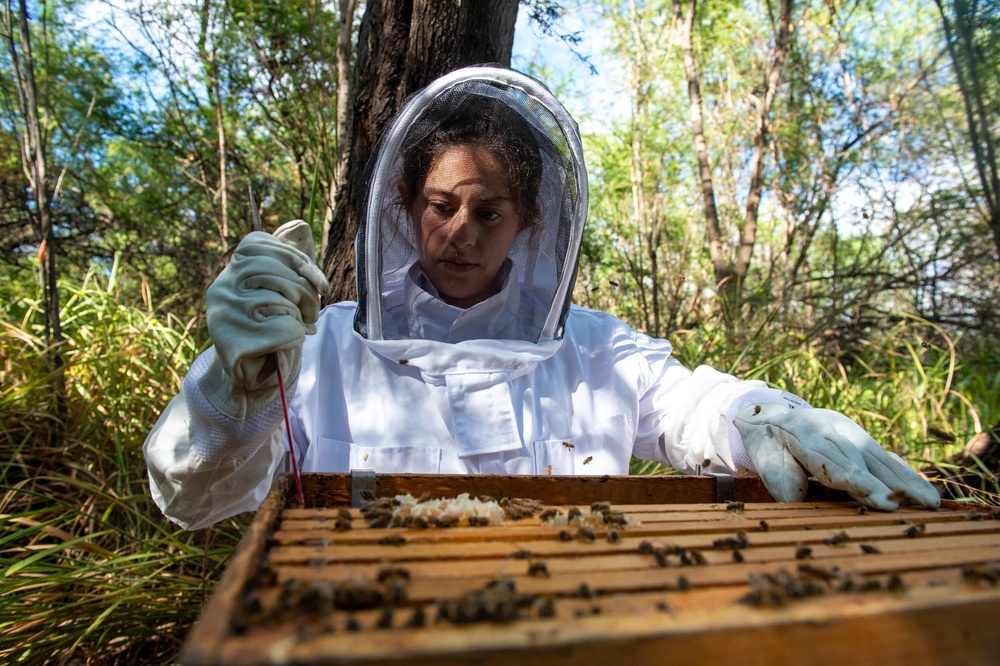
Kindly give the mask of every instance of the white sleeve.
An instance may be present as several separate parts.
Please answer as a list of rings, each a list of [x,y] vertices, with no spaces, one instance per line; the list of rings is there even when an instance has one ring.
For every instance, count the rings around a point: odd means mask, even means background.
[[[236,421],[216,411],[201,392],[197,382],[214,351],[210,350],[197,359],[183,382],[181,392],[168,405],[149,434],[143,446],[153,499],[166,516],[186,529],[197,529],[244,511],[256,510],[268,492],[283,455],[280,401],[249,420]]]
[[[734,474],[753,469],[744,449],[739,433],[731,423],[737,410],[751,402],[765,404],[794,402],[798,406],[809,407],[805,402],[790,394],[770,388],[760,380],[742,380],[706,366],[699,366],[693,372],[670,356],[671,346],[665,341],[650,339],[639,347],[651,366],[651,383],[640,399],[640,414],[634,451],[637,457],[664,462],[685,473],[721,473]]]

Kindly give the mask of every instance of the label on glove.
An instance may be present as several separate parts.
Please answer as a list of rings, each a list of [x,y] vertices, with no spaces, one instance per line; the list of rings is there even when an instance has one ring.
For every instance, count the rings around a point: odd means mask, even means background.
[[[806,408],[811,406],[801,398],[793,394],[782,391],[780,397],[780,404],[785,404],[789,409]]]

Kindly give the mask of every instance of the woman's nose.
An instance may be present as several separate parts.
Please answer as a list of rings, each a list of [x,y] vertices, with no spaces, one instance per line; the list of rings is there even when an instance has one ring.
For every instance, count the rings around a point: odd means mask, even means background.
[[[458,247],[468,247],[474,245],[476,238],[476,231],[471,216],[466,208],[462,207],[456,212],[452,219],[449,231],[449,242]]]

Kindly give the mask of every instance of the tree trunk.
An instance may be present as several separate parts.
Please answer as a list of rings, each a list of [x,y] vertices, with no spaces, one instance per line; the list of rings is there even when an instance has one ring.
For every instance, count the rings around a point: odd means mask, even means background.
[[[359,33],[357,59],[352,87],[351,128],[346,159],[346,175],[337,192],[333,215],[326,235],[323,268],[332,284],[326,299],[328,303],[356,298],[354,240],[358,227],[358,214],[364,169],[378,139],[406,97],[445,73],[464,66],[486,63],[509,65],[518,0],[451,0],[447,2],[430,2],[426,0],[375,0],[368,3]]]
[[[357,0],[339,0],[339,30],[337,48],[337,79],[336,160],[328,194],[328,203],[324,215],[320,257],[326,255],[330,226],[333,220],[334,206],[339,189],[346,178],[351,116],[350,111],[352,84],[351,68],[353,23],[357,7]]]
[[[37,209],[37,231],[44,250],[40,250],[43,278],[45,337],[46,344],[53,346],[56,367],[62,366],[58,345],[62,342],[59,301],[57,287],[57,242],[52,221],[51,186],[47,170],[47,159],[38,106],[38,96],[35,79],[35,70],[28,25],[28,12],[25,0],[21,0],[19,10],[17,32],[19,44],[15,44],[15,32],[9,3],[6,9],[5,23],[8,30],[8,49],[14,66],[18,89],[17,102],[24,122],[21,152],[22,162],[25,171],[29,176]]]
[[[693,27],[696,10],[696,0],[688,0],[685,8],[680,0],[675,0],[675,14],[680,30],[682,56],[688,87],[690,120],[692,127],[693,139],[699,170],[699,178],[703,202],[710,257],[713,267],[717,285],[723,286],[730,281],[732,268],[723,250],[720,225],[716,203],[712,171],[707,143],[705,138],[700,85],[700,79],[696,69],[693,51]]]
[[[44,335],[49,361],[53,370],[55,390],[53,413],[58,421],[64,414],[64,363],[61,352],[63,338],[61,330],[59,293],[57,288],[58,272],[57,268],[58,240],[54,232],[51,183],[47,168],[48,164],[44,135],[38,107],[39,99],[35,77],[35,69],[29,28],[26,0],[20,0],[17,32],[19,44],[15,42],[15,30],[9,2],[5,8],[4,23],[8,39],[8,48],[16,77],[18,107],[24,122],[21,149],[22,166],[29,178],[36,207],[37,229],[40,241],[39,256],[42,270]]]
[[[696,10],[696,0],[687,0],[685,7],[680,0],[675,0],[675,17],[679,26],[685,74],[687,78],[693,139],[698,162],[710,257],[725,319],[730,329],[738,324],[740,303],[742,299],[743,283],[750,267],[756,236],[758,211],[764,179],[764,162],[770,135],[770,110],[781,81],[783,67],[787,57],[793,0],[782,0],[771,60],[766,70],[762,92],[757,100],[757,112],[754,152],[750,166],[750,183],[740,235],[740,243],[734,259],[725,251],[715,195],[709,151],[705,137],[700,84],[693,51],[693,33]]]
[[[949,19],[942,0],[935,0],[941,17],[947,45],[964,105],[968,130],[976,168],[987,207],[986,216],[1000,260],[1000,170],[998,166],[997,152],[1000,148],[992,131],[994,118],[986,89],[988,73],[984,75],[980,70],[980,65],[984,63],[989,70],[989,61],[980,64],[981,52],[976,41],[976,26],[977,2],[973,0],[970,6],[969,0],[953,0],[954,18]]]

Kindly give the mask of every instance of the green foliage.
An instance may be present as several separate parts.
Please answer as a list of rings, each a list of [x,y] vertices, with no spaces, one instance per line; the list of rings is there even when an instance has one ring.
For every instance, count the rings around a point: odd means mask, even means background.
[[[38,322],[38,304],[32,300],[6,301],[0,325],[0,461],[0,661],[7,663],[51,663],[73,656],[87,663],[167,663],[173,658],[238,540],[242,526],[234,521],[203,531],[188,534],[162,517],[149,495],[141,444],[166,401],[178,391],[180,378],[199,348],[197,320],[185,322],[160,313],[148,303],[138,307],[122,302],[117,286],[120,276],[115,263],[109,273],[94,269],[81,284],[63,283],[67,408],[61,422],[55,422],[53,372],[47,367]]]
[[[976,434],[1000,422],[1000,356],[996,347],[979,342],[970,345],[952,338],[943,328],[911,316],[899,316],[889,329],[874,331],[850,353],[844,355],[834,341],[777,332],[771,326],[760,328],[747,345],[735,344],[723,330],[679,331],[672,336],[676,357],[689,368],[704,364],[802,396],[814,407],[837,410],[857,421],[886,448],[900,455],[918,470],[945,464]],[[981,482],[967,488],[969,500],[1000,505],[1000,488],[996,479],[997,468],[981,462],[960,471],[977,477]],[[633,461],[633,473],[659,472],[659,466],[643,461]]]
[[[46,3],[31,24],[42,99],[41,110],[54,177],[62,176],[58,201],[66,394],[48,362],[40,329],[37,248],[30,193],[19,158],[20,133],[9,53],[0,50],[0,442],[0,657],[4,663],[159,663],[171,661],[240,536],[239,521],[188,534],[164,519],[149,497],[141,444],[203,343],[200,298],[233,243],[251,228],[248,186],[263,204],[265,227],[304,216],[319,230],[334,169],[337,18],[326,4],[242,1],[226,4],[151,3],[141,15],[117,15],[142,37],[129,48],[102,41],[73,16],[80,2]],[[973,435],[1000,425],[1000,272],[988,242],[981,188],[972,176],[963,99],[946,59],[934,6],[890,0],[844,3],[796,2],[791,49],[775,104],[754,260],[746,284],[738,336],[722,325],[707,253],[685,78],[673,31],[671,2],[604,3],[598,26],[620,71],[628,117],[592,116],[585,142],[591,181],[591,205],[575,302],[609,311],[648,333],[670,337],[684,365],[706,364],[798,393],[815,405],[844,411],[916,467],[951,465],[965,475],[969,501],[999,502],[993,462],[948,463]],[[728,251],[737,247],[758,90],[772,39],[767,3],[699,2],[695,41],[718,202]],[[586,94],[588,86],[536,54],[519,66],[550,82],[559,98]],[[575,48],[579,35],[560,29],[561,3],[527,2],[542,27]],[[995,63],[1000,30],[975,32],[986,63]],[[633,460],[632,473],[671,473],[655,463]]]

